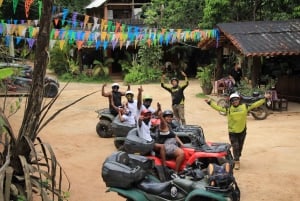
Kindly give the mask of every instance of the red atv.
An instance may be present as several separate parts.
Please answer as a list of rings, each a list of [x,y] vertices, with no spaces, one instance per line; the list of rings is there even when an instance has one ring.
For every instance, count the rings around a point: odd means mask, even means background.
[[[185,143],[183,148],[185,155],[185,159],[183,163],[180,168],[180,171],[183,171],[188,168],[198,168],[202,169],[206,168],[211,163],[219,164],[220,165],[227,162],[233,167],[233,158],[230,149],[231,145],[227,143],[218,143],[206,142],[202,128],[199,126],[188,126],[184,127],[180,127],[173,131],[178,135],[180,133],[182,138],[183,133],[190,138],[190,143]],[[170,174],[174,171],[176,164],[175,160],[172,158],[166,160],[167,171],[162,165],[162,163],[158,153],[153,152],[153,146],[155,141],[148,142],[138,137],[137,129],[132,129],[128,134],[124,144],[124,148],[126,152],[131,153],[137,153],[141,155],[145,155],[149,158],[153,159],[155,163],[155,169],[154,167],[155,174],[157,174],[161,181],[164,181],[170,179]]]

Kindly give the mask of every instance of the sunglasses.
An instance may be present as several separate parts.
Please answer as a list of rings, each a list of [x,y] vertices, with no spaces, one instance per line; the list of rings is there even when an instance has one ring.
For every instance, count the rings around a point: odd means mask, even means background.
[[[231,102],[235,102],[241,100],[238,98],[235,98],[231,99]]]

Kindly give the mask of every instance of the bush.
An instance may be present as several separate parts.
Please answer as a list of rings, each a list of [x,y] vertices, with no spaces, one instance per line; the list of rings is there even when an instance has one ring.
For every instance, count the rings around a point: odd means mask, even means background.
[[[53,70],[57,75],[61,75],[68,72],[69,70],[69,66],[68,59],[64,51],[61,50],[58,45],[55,45],[51,51],[50,54],[50,58],[49,69]]]
[[[162,73],[160,66],[161,68],[162,51],[160,47],[158,46],[154,46],[148,47],[144,44],[140,46],[140,47],[137,60],[132,62],[132,66],[128,65],[124,66],[128,72],[125,76],[124,80],[126,83],[130,83],[139,84],[151,82],[158,81]]]

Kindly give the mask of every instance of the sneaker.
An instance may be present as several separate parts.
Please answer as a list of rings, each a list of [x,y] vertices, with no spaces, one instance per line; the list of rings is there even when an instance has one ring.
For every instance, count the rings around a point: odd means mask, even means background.
[[[172,173],[170,177],[173,179],[179,178],[179,177],[176,173]]]
[[[235,161],[234,164],[234,168],[235,170],[239,170],[240,168],[240,161]]]

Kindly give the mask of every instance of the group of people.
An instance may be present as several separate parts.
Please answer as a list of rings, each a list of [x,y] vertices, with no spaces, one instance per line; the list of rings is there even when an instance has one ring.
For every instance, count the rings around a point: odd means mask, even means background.
[[[116,82],[112,86],[112,92],[104,92],[105,84],[102,86],[102,96],[109,98],[109,107],[112,114],[119,116],[121,122],[127,122],[131,124],[136,124],[138,128],[138,132],[140,137],[148,141],[152,141],[151,132],[150,130],[153,125],[151,123],[151,118],[155,115],[160,120],[159,129],[159,136],[153,148],[160,153],[163,165],[165,165],[166,156],[173,156],[176,160],[175,176],[177,174],[184,159],[184,152],[180,147],[185,146],[173,131],[171,124],[173,118],[179,121],[183,127],[186,123],[184,112],[184,106],[185,100],[184,91],[189,84],[186,74],[182,71],[181,73],[184,78],[184,83],[180,86],[178,78],[170,78],[171,86],[168,86],[165,82],[165,76],[162,74],[161,83],[161,87],[168,91],[171,95],[172,99],[172,110],[168,110],[162,111],[161,106],[158,102],[156,110],[151,107],[152,97],[148,95],[146,95],[142,98],[143,87],[138,87],[138,99],[134,101],[134,93],[130,90],[130,86],[129,84],[126,92],[119,92],[119,86]],[[228,121],[228,127],[229,139],[232,147],[236,170],[240,169],[240,159],[242,152],[246,135],[247,126],[246,125],[247,115],[250,110],[265,103],[265,99],[261,99],[250,106],[241,103],[239,95],[235,93],[230,96],[230,107],[228,108],[219,106],[214,100],[210,99],[204,101],[213,108],[218,111],[226,112]],[[237,75],[232,74],[238,85],[239,82],[242,75],[238,65],[236,65],[234,70]],[[121,103],[121,97],[124,96],[127,98],[127,102]],[[268,99],[268,94],[264,96]]]
[[[142,96],[143,89],[141,85],[138,89],[137,101],[134,98],[134,94],[130,89],[130,84],[125,92],[119,91],[120,87],[118,83],[112,83],[112,91],[105,92],[106,83],[102,87],[102,96],[109,98],[109,107],[111,114],[118,116],[120,121],[124,123],[133,124],[137,125],[139,137],[140,137],[148,141],[152,141],[151,132],[152,128],[156,126],[159,132],[157,141],[154,144],[154,150],[160,153],[163,165],[165,165],[166,156],[175,157],[176,161],[176,168],[173,176],[175,177],[179,170],[181,165],[184,160],[184,151],[180,148],[183,144],[173,131],[172,128],[171,123],[174,117],[184,126],[186,123],[184,115],[184,101],[185,99],[183,91],[188,85],[188,80],[186,75],[182,70],[181,74],[185,77],[185,82],[183,85],[179,85],[179,81],[176,77],[171,79],[171,88],[164,83],[165,76],[163,74],[161,85],[162,87],[171,93],[172,99],[172,110],[168,110],[162,111],[161,106],[158,102],[156,111],[151,105],[153,98],[149,95]],[[151,120],[154,116],[159,120],[159,125],[153,125]],[[127,100],[122,103],[122,96],[125,96]]]

